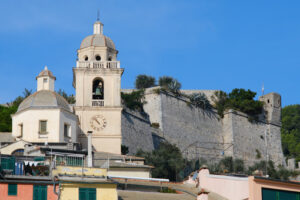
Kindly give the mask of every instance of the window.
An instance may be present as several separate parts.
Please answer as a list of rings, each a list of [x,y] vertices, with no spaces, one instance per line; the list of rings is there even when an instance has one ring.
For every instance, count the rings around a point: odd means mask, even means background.
[[[8,195],[11,196],[16,196],[17,194],[17,184],[8,184]]]
[[[84,59],[86,61],[88,61],[88,56],[85,56]]]
[[[2,157],[1,160],[1,168],[6,170],[10,170],[10,171],[14,172],[15,166],[15,158],[13,157]]]
[[[22,137],[23,135],[23,124],[19,124],[19,129],[20,133],[19,131],[19,136],[17,137]]]
[[[45,120],[40,120],[39,127],[39,133],[42,134],[46,134],[47,132],[47,121]]]
[[[47,185],[34,185],[33,190],[33,200],[47,200]]]
[[[45,83],[47,83],[48,79],[46,78],[44,78],[43,81]]]
[[[110,56],[108,59],[108,61],[112,61],[112,57]]]
[[[298,200],[300,197],[300,193],[294,192],[289,191],[277,190],[262,188],[262,200],[294,200]]]
[[[65,123],[64,126],[64,137],[71,137],[70,130],[70,125]]]
[[[79,188],[79,200],[96,200],[96,188]]]
[[[98,78],[94,80],[93,83],[93,99],[104,99],[104,82],[99,78]]]
[[[100,61],[101,59],[100,55],[96,55],[95,57],[96,61]]]

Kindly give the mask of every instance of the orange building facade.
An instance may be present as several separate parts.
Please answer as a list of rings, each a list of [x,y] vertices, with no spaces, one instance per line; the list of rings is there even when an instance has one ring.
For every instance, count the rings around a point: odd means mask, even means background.
[[[42,186],[46,187],[46,192],[47,200],[56,200],[58,199],[58,195],[55,194],[53,188],[53,184],[39,184],[38,182],[34,183],[24,183],[12,182],[6,183],[8,182],[4,182],[0,183],[0,199],[11,200],[32,200],[34,199],[33,194],[34,196],[34,185],[39,186],[41,185]],[[9,185],[17,185],[16,188],[16,193],[12,194],[9,193]],[[58,185],[56,185],[56,192],[58,189]]]

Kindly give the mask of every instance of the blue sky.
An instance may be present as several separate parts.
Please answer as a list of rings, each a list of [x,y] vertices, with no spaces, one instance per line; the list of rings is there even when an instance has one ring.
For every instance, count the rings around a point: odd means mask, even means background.
[[[104,34],[108,36],[114,41],[119,53],[118,58],[125,69],[122,79],[122,88],[133,88],[135,77],[139,74],[147,74],[157,77],[165,75],[173,76],[181,82],[184,89],[220,89],[228,92],[235,88],[241,88],[250,89],[260,94],[263,82],[265,86],[265,93],[276,92],[282,95],[283,105],[295,104],[300,103],[299,85],[300,61],[300,1],[292,0],[287,1],[235,0],[228,1],[220,0],[143,0],[77,1],[56,0],[30,1],[1,1],[0,10],[0,103],[5,103],[12,100],[23,92],[25,88],[36,90],[36,83],[35,78],[46,64],[57,78],[55,89],[61,88],[68,93],[74,93],[72,69],[75,65],[76,59],[76,52],[83,38],[92,34],[92,26],[96,19],[97,9],[100,9],[100,19],[104,24]]]

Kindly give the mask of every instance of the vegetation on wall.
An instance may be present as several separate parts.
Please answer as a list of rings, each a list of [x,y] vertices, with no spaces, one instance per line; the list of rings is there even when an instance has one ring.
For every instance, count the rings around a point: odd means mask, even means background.
[[[199,108],[201,108],[205,110],[211,110],[212,108],[212,106],[204,93],[194,93],[188,96],[188,97],[191,103],[195,106]]]
[[[146,75],[142,74],[144,75],[139,75],[136,77],[135,84],[135,88],[138,89],[143,89],[156,86],[155,82],[156,82],[155,78],[151,76]]]
[[[143,105],[146,103],[144,95],[144,90],[136,90],[138,91],[133,91],[130,93],[125,93],[121,92],[121,96],[122,102],[126,107],[132,110],[139,111],[139,112],[143,112]]]
[[[258,115],[262,113],[263,111],[263,102],[256,100],[254,100],[255,95],[256,97],[256,92],[250,91],[252,90],[239,89],[235,88],[237,89],[234,89],[228,94],[222,91],[217,91],[214,96],[213,99],[215,105],[214,106],[217,110],[218,114],[222,117],[224,116],[224,111],[227,109],[232,109],[240,111],[249,115],[250,122],[252,119],[258,120]]]
[[[283,152],[286,157],[295,157],[297,162],[300,161],[300,105],[290,105],[285,107],[282,110],[282,123],[281,134],[282,142]]]
[[[177,80],[172,77],[167,76],[163,76],[159,78],[159,86],[161,86],[163,90],[165,90],[171,92],[177,96],[178,95],[180,95],[181,83],[177,81]]]

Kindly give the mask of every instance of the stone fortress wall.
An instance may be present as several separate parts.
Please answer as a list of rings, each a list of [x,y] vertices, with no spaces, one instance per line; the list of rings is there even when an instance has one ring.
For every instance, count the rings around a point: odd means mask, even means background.
[[[176,97],[171,94],[162,92],[158,93],[156,88],[150,88],[145,91],[145,99],[147,103],[144,106],[144,110],[149,116],[142,116],[138,113],[125,111],[122,115],[122,128],[123,144],[129,147],[129,153],[133,154],[140,148],[146,151],[151,151],[157,146],[160,140],[166,140],[173,144],[177,145],[185,157],[192,159],[203,158],[210,162],[216,162],[225,157],[230,156],[244,160],[246,165],[250,165],[261,160],[270,159],[277,165],[281,164],[285,165],[281,146],[280,127],[281,102],[280,95],[272,93],[260,97],[260,100],[265,102],[266,117],[259,122],[251,123],[248,119],[246,114],[232,110],[226,112],[222,120],[215,111],[207,111],[190,105],[187,99],[180,97]],[[210,101],[215,90],[183,90],[182,92],[188,94],[199,92],[205,93]],[[158,124],[160,128],[154,128],[150,126],[154,123]],[[133,90],[125,90],[121,92],[129,92]]]

